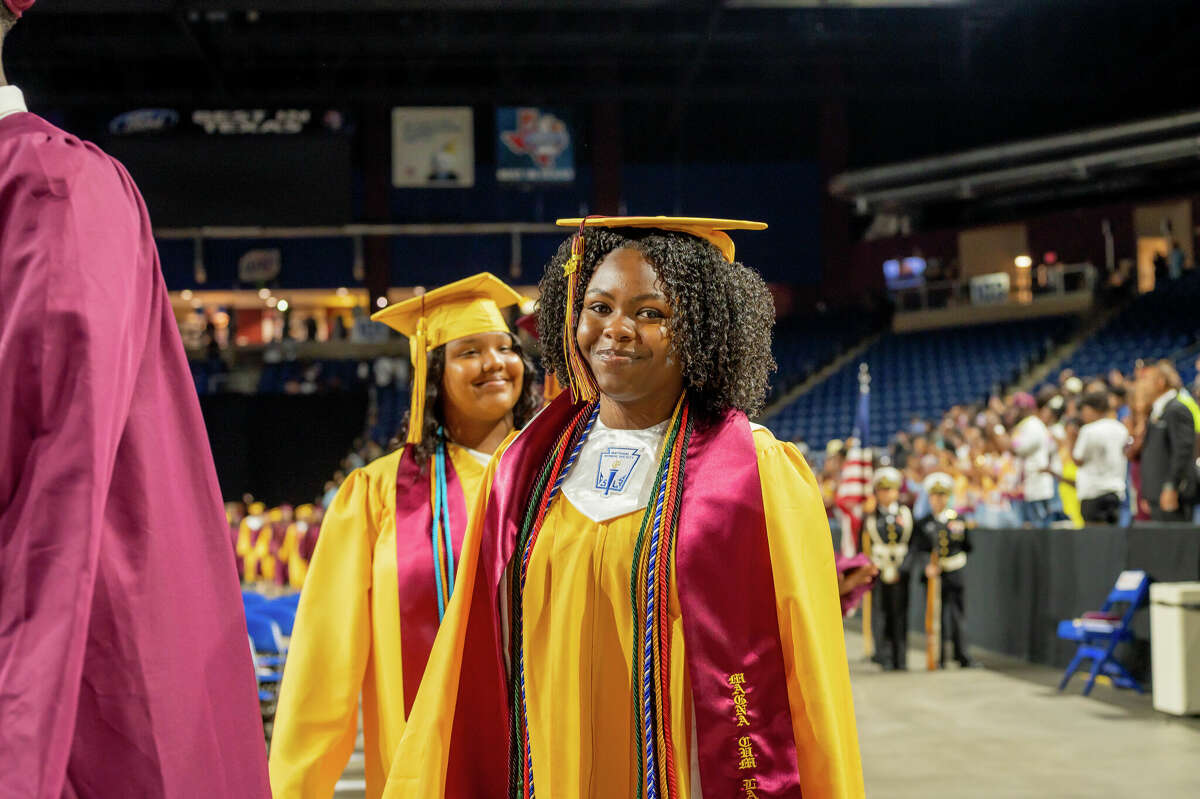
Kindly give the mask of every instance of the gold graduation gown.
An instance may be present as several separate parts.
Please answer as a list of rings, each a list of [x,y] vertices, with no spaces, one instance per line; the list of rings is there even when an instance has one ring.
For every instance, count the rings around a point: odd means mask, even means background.
[[[391,757],[405,727],[401,639],[404,624],[399,615],[397,575],[396,508],[397,469],[404,450],[398,450],[350,473],[326,512],[317,545],[305,578],[278,703],[269,763],[274,799],[329,798],[355,746],[361,693],[367,798],[374,799],[382,794]],[[485,468],[468,450],[450,443],[448,453],[463,491],[469,513],[475,505]],[[427,484],[416,490],[430,491]]]
[[[302,542],[309,529],[311,523],[296,521],[288,525],[284,540],[276,554],[279,563],[286,564],[289,588],[302,589],[307,573],[308,563],[303,556],[301,549]]]
[[[243,561],[243,576],[242,581],[249,584],[255,582],[258,578],[258,563],[259,559],[257,547],[258,535],[264,527],[269,529],[270,525],[263,517],[254,517],[248,516],[240,522],[238,538],[235,549],[236,555]],[[262,526],[255,529],[253,519],[260,519]]]
[[[561,494],[552,504],[531,557],[523,609],[529,735],[539,795],[561,799],[610,799],[635,795],[636,785],[631,679],[633,621],[629,595],[634,543],[644,510],[603,522],[590,521]],[[862,775],[831,542],[820,491],[805,461],[793,445],[777,441],[769,431],[758,427],[753,434],[761,482],[793,734],[804,799],[863,797]],[[476,509],[462,551],[456,592],[437,639],[405,735],[394,757],[386,799],[426,799],[444,796],[444,783],[458,681],[472,676],[460,673],[461,648],[480,543],[482,507]],[[694,730],[677,586],[671,585],[673,730]],[[681,799],[699,797],[695,764],[678,768]],[[691,764],[694,733],[676,736],[675,763]]]

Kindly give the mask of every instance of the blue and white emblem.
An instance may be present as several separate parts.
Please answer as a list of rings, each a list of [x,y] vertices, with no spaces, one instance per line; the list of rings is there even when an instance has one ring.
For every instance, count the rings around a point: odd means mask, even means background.
[[[640,449],[633,447],[608,447],[600,454],[594,486],[596,490],[603,492],[604,496],[608,496],[613,493],[620,493],[624,492],[629,479],[640,457]]]

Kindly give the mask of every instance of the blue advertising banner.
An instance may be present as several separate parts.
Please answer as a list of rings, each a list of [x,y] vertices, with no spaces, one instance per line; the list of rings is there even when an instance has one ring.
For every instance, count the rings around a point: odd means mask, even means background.
[[[502,107],[497,109],[497,181],[502,182],[542,182],[559,183],[572,182],[575,177],[573,142],[568,115],[561,110],[532,107]]]

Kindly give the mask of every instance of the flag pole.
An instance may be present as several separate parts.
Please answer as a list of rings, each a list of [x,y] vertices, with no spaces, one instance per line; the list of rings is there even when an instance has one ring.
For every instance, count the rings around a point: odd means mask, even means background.
[[[868,364],[864,362],[859,365],[858,379],[859,385],[859,393],[852,437],[857,438],[860,451],[865,454],[869,469],[870,457],[867,445],[869,437],[870,391],[870,376]],[[867,659],[873,659],[875,655],[875,644],[872,627],[873,599],[873,591],[868,590],[863,597],[862,608],[864,654]],[[865,533],[866,515],[864,510],[859,527],[860,548],[864,555],[870,556],[870,537]],[[865,494],[862,500],[865,506],[866,500]]]

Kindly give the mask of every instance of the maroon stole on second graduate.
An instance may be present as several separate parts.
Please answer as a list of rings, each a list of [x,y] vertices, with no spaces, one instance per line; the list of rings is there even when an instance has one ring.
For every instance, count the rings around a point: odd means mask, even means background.
[[[676,557],[676,582],[682,607],[687,665],[692,684],[703,792],[715,796],[801,796],[756,453],[746,416],[730,411],[718,422],[697,427],[688,446]],[[518,531],[530,502],[533,482],[561,432],[582,409],[565,393],[539,414],[501,457],[484,522],[480,555],[465,636],[445,790],[446,799],[507,795],[510,783],[509,750],[497,743],[508,738],[509,704],[498,601],[506,568],[512,559]]]
[[[409,444],[400,460],[396,480],[396,544],[398,589],[405,714],[410,712],[439,627],[437,596],[434,572],[435,564],[431,530],[433,515],[431,503],[431,469],[428,464],[423,470],[415,461]],[[447,498],[454,555],[457,562],[468,520],[465,498],[451,459],[447,453],[446,462]]]

